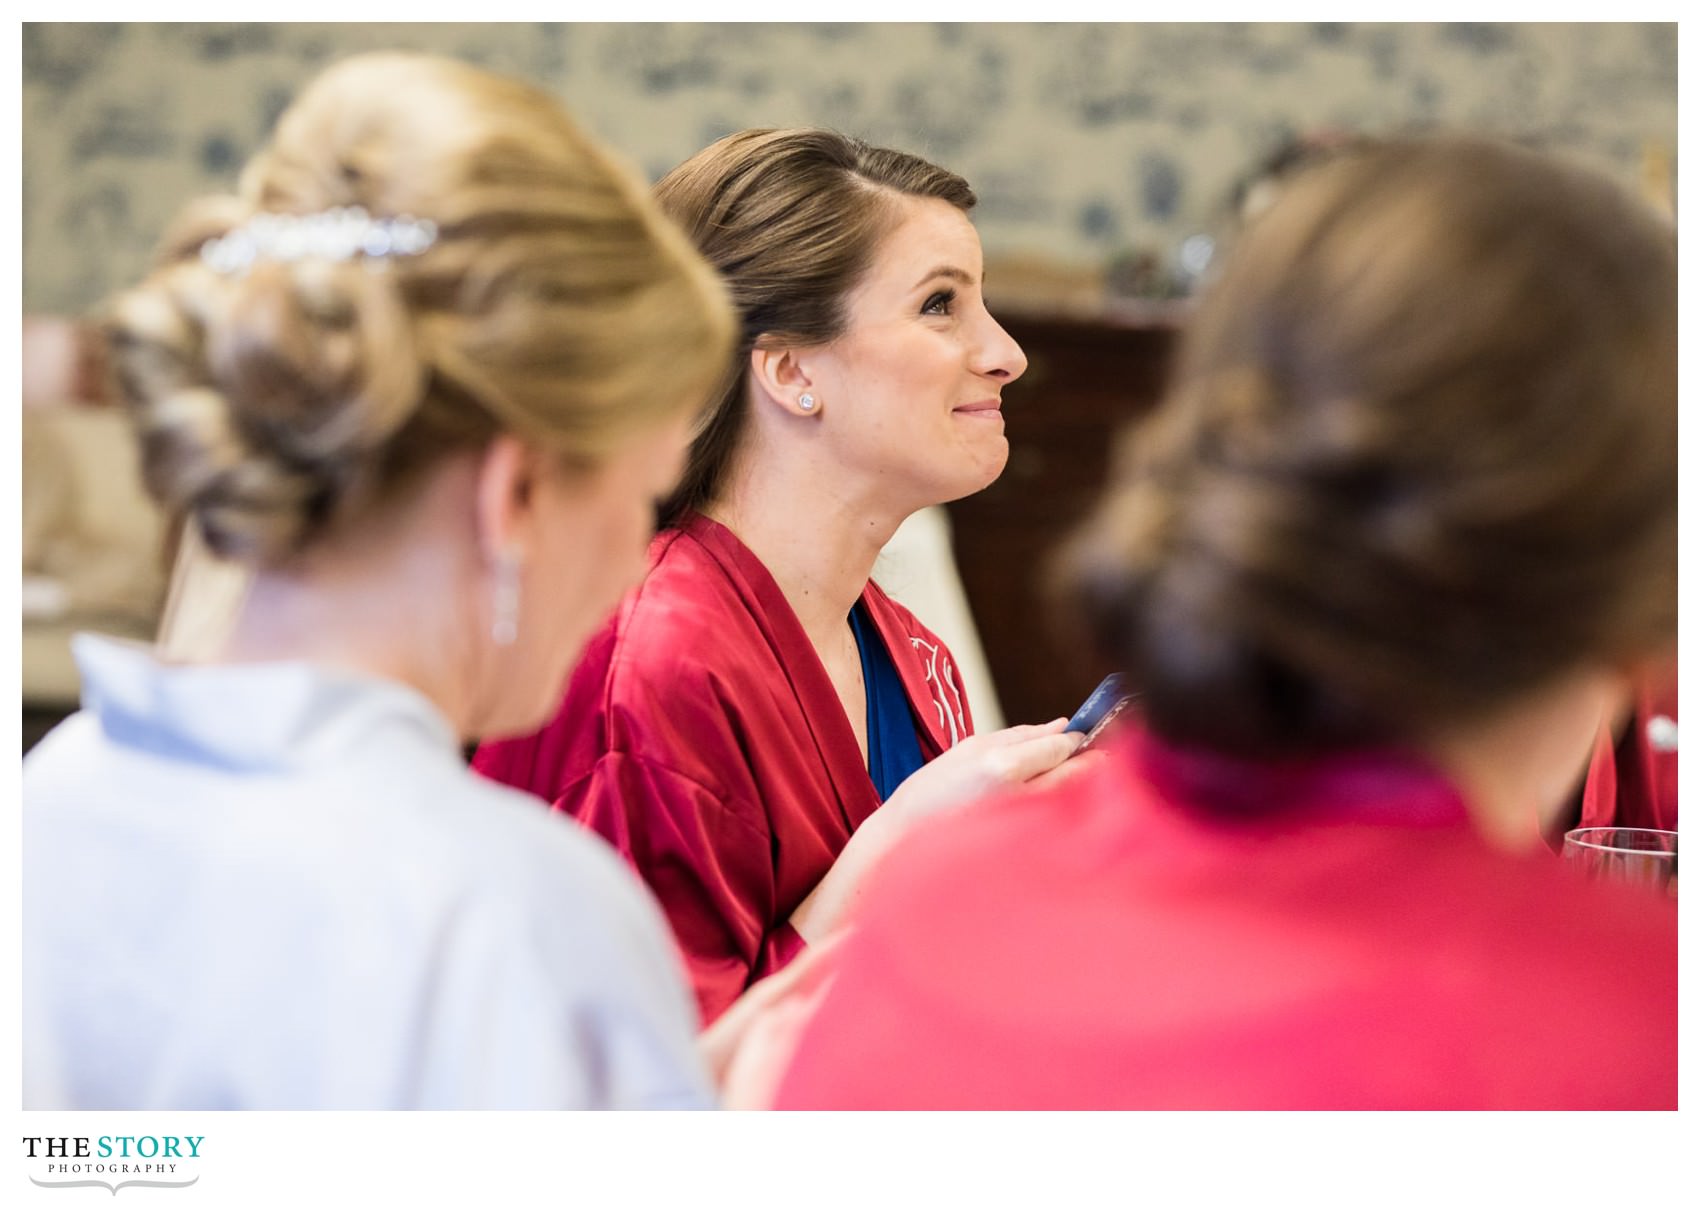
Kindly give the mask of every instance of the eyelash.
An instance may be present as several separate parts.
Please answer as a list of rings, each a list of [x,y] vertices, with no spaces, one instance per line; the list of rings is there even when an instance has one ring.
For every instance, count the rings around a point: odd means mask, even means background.
[[[935,293],[928,298],[922,309],[922,314],[950,314],[950,305],[956,300],[956,291],[952,289],[946,289]],[[935,312],[935,307],[941,307],[943,311]]]

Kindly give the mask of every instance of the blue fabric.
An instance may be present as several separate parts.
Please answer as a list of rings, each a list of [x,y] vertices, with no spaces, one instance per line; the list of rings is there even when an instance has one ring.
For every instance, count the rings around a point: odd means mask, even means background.
[[[849,615],[860,656],[866,694],[869,773],[882,804],[905,778],[925,764],[905,688],[889,653],[860,600]]]

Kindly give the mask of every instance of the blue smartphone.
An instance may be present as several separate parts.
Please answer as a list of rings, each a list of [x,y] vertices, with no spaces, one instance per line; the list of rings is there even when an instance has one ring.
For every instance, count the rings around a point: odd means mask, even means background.
[[[1104,679],[1069,720],[1064,730],[1085,733],[1085,742],[1076,750],[1077,754],[1091,746],[1116,718],[1120,716],[1137,697],[1127,689],[1125,679],[1120,673],[1113,673]]]

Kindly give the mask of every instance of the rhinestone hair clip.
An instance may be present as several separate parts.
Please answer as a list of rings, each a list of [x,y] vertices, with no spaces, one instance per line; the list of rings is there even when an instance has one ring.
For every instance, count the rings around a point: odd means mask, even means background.
[[[338,207],[306,216],[261,212],[219,238],[208,240],[201,248],[201,260],[220,274],[242,274],[260,259],[289,262],[314,257],[342,262],[357,256],[374,259],[420,254],[436,241],[437,224],[404,215],[387,219],[373,219],[363,207]]]

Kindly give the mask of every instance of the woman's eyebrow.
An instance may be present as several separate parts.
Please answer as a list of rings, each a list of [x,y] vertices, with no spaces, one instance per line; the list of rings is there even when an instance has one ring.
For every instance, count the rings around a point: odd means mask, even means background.
[[[966,285],[973,285],[973,279],[968,273],[955,265],[947,264],[942,264],[933,268],[917,281],[912,289],[917,288],[937,278],[942,277]]]

